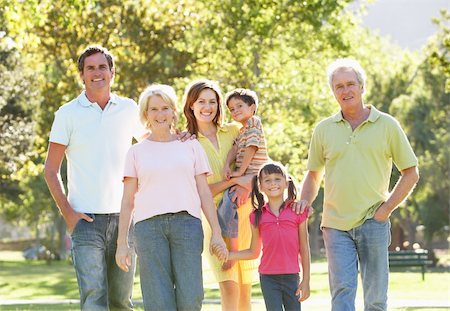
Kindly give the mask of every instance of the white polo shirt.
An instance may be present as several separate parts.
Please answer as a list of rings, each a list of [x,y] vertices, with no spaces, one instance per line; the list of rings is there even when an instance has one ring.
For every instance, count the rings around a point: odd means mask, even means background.
[[[68,201],[77,212],[105,214],[120,212],[123,189],[122,179],[126,154],[132,143],[133,136],[137,139],[141,138],[146,132],[139,120],[138,106],[133,100],[112,94],[110,100],[103,110],[95,103],[90,102],[83,91],[77,98],[62,106],[56,112],[50,135],[49,141],[67,146],[66,152],[68,181]]]

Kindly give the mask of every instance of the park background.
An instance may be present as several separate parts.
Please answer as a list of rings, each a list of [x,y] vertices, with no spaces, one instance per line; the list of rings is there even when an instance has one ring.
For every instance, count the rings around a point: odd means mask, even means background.
[[[411,249],[415,247],[428,249],[436,267],[436,275],[445,278],[433,280],[441,287],[427,286],[431,296],[436,294],[449,302],[449,256],[448,252],[450,187],[449,169],[450,67],[450,15],[448,2],[432,19],[434,32],[420,47],[408,48],[361,24],[374,1],[326,0],[280,1],[261,0],[245,1],[240,0],[180,1],[135,0],[105,1],[72,0],[68,1],[0,0],[0,248],[7,255],[0,258],[0,299],[40,298],[34,291],[19,294],[6,275],[2,275],[17,254],[5,251],[19,251],[32,245],[44,245],[48,250],[62,258],[67,257],[66,228],[48,191],[42,175],[48,136],[54,113],[59,106],[78,95],[82,87],[76,67],[77,56],[87,45],[95,43],[108,47],[116,58],[116,75],[112,91],[136,100],[140,92],[150,83],[166,83],[174,86],[181,100],[187,82],[202,77],[218,81],[224,92],[236,87],[246,87],[255,90],[260,98],[259,114],[264,122],[270,157],[287,165],[291,174],[300,181],[303,177],[312,129],[317,122],[337,111],[338,107],[327,84],[325,69],[330,62],[339,57],[351,57],[360,60],[368,75],[365,101],[395,116],[403,126],[419,159],[421,178],[413,194],[391,217],[393,234],[392,249]],[[319,228],[322,205],[322,191],[314,204],[315,211],[309,223],[313,261],[323,265],[323,246]],[[27,279],[25,264],[14,265],[19,278]],[[403,6],[422,4],[428,0],[403,0]],[[73,282],[73,272],[59,274],[61,285],[67,277]],[[77,298],[76,290],[68,290],[68,298]],[[392,182],[397,181],[399,174],[394,168]],[[402,24],[402,13],[398,10],[398,26]],[[33,270],[37,263],[26,263]],[[389,13],[387,9],[384,16],[387,24]],[[414,278],[406,284],[422,281]],[[425,282],[431,284],[432,275]]]

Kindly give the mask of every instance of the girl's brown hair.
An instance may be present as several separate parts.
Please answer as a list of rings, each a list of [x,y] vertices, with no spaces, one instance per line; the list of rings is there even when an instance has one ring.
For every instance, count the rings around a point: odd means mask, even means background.
[[[201,92],[206,89],[210,89],[215,92],[218,105],[217,113],[213,120],[213,121],[218,127],[222,127],[223,121],[222,94],[219,87],[217,83],[210,80],[202,79],[191,82],[186,88],[183,99],[184,106],[183,110],[185,116],[187,120],[187,129],[189,133],[193,134],[198,136],[198,128],[197,121],[194,114],[193,110],[191,108],[192,106],[199,97]]]
[[[266,175],[275,174],[279,174],[286,178],[288,182],[288,194],[287,199],[280,207],[280,212],[285,206],[286,201],[291,200],[295,200],[297,197],[297,188],[291,176],[288,175],[285,168],[279,163],[273,162],[265,164],[260,170],[258,174],[253,178],[252,185],[252,190],[251,199],[255,214],[255,225],[258,226],[262,213],[262,208],[266,203],[262,194],[259,189],[259,181],[261,178],[263,173]]]

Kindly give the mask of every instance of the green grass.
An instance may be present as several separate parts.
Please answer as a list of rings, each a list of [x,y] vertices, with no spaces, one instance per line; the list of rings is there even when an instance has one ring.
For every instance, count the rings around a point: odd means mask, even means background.
[[[68,261],[55,261],[49,264],[43,261],[24,261],[19,252],[0,252],[0,300],[12,300],[27,299],[53,301],[70,299],[76,302],[78,298],[78,291],[74,269]],[[416,310],[420,311],[443,310],[450,310],[445,307],[430,307],[434,300],[448,306],[450,291],[450,273],[448,268],[436,268],[428,269],[423,282],[421,278],[421,274],[418,268],[398,268],[390,273],[389,301],[395,304],[392,310]],[[329,309],[329,301],[327,265],[324,259],[312,262],[311,291],[311,299],[303,304],[306,310],[316,311]],[[30,304],[0,305],[0,311],[8,310],[79,310],[78,303],[72,304]],[[264,305],[260,302],[261,294],[259,285],[254,285],[252,293],[252,298],[257,300],[253,306],[254,311],[265,310]],[[205,299],[219,299],[219,289],[205,289]],[[139,276],[136,276],[134,286],[134,299],[141,300]],[[399,305],[403,302],[419,301],[421,305],[414,307],[407,307]],[[220,310],[220,304],[208,304],[204,306],[204,310]],[[362,289],[358,288],[357,300],[362,301]],[[137,304],[136,310],[143,310],[142,305]]]

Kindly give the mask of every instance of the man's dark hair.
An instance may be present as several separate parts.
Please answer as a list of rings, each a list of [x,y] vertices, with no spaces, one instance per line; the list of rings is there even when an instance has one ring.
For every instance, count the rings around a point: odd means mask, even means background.
[[[80,73],[83,73],[85,59],[89,56],[99,53],[104,54],[108,62],[109,68],[111,71],[114,67],[114,62],[112,54],[105,48],[101,46],[95,45],[91,46],[88,46],[82,53],[79,57],[78,60],[78,69]]]

